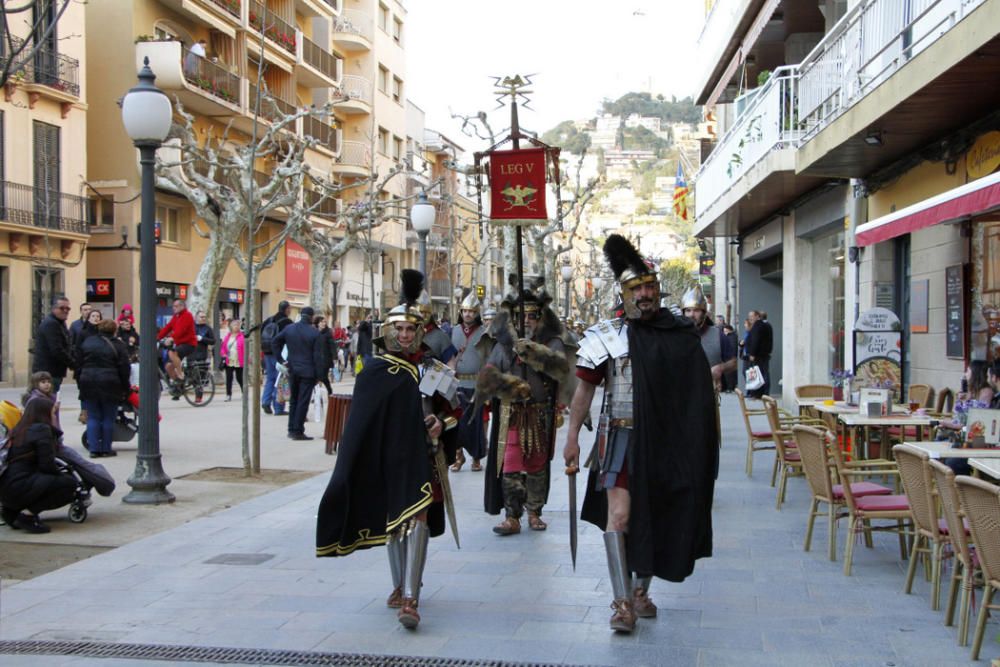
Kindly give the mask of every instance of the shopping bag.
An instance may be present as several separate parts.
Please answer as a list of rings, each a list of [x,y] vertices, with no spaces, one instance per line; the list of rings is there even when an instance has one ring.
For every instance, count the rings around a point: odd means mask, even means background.
[[[338,365],[335,364],[331,370],[332,374],[333,382],[337,383],[341,382],[342,378],[342,372]]]
[[[280,371],[276,382],[276,401],[280,403],[289,403],[291,395],[290,382],[287,372]]]
[[[312,421],[316,423],[321,423],[323,419],[325,412],[327,400],[327,394],[323,385],[317,384],[313,391],[311,403],[312,417]]]
[[[764,386],[764,381],[762,373],[760,369],[757,365],[753,365],[745,370],[745,386],[747,391],[754,391],[760,389]]]
[[[363,364],[361,356],[356,357],[355,368],[355,375],[359,374],[363,368]]]

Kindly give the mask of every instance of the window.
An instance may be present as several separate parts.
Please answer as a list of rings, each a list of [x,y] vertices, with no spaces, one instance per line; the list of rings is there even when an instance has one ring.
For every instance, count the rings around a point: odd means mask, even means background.
[[[378,148],[379,152],[385,155],[389,155],[389,132],[384,128],[380,127],[378,131]]]
[[[179,243],[179,209],[167,206],[159,205],[156,208],[156,222],[159,226],[159,241],[162,243],[168,243],[175,244]]]
[[[401,104],[403,97],[403,83],[401,79],[393,75],[393,81],[392,96],[394,101]]]
[[[388,33],[389,19],[389,8],[385,5],[379,2],[379,26],[382,31]]]
[[[33,208],[36,225],[56,229],[60,228],[60,189],[60,127],[33,120],[33,172],[34,177],[33,200]]]
[[[396,43],[400,45],[402,44],[402,32],[403,26],[402,21],[394,17],[393,22],[393,38]]]
[[[113,230],[115,222],[114,197],[110,195],[99,195],[90,199],[90,214],[88,222],[91,226],[98,227],[105,227]]]
[[[388,86],[389,72],[387,68],[380,64],[378,68],[378,88],[382,93],[388,94]]]
[[[397,136],[393,136],[393,152],[392,156],[395,161],[399,161],[403,156],[403,140]]]

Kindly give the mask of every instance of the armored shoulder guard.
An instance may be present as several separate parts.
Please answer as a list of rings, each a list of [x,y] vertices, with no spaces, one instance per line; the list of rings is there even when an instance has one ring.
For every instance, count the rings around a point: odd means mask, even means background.
[[[609,358],[613,359],[628,355],[627,325],[622,318],[602,321],[586,330],[583,337],[579,342],[579,348],[577,352],[577,365],[586,368],[596,368]]]

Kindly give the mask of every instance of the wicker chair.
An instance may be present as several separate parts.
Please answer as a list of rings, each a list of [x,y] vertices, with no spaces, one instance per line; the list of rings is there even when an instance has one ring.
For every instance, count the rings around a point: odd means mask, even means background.
[[[831,561],[836,561],[836,521],[846,516],[844,510],[845,502],[842,484],[834,484],[832,478],[832,466],[827,449],[829,445],[829,434],[828,430],[796,425],[792,429],[802,462],[805,475],[812,494],[804,546],[804,551],[810,551],[815,519],[822,514],[827,517],[828,540],[828,556]],[[871,495],[892,495],[892,489],[869,482],[852,482],[849,486],[856,497]],[[826,503],[828,510],[824,513],[819,511],[819,503]]]
[[[904,592],[910,595],[915,574],[918,553],[930,556],[931,574],[931,609],[937,611],[940,607],[940,590],[942,562],[946,545],[950,545],[947,526],[942,526],[937,514],[932,474],[928,464],[929,456],[925,451],[903,444],[894,446],[893,450],[899,468],[902,484],[908,500],[915,529],[916,538],[911,551]]]
[[[855,533],[863,530],[867,547],[872,548],[871,530],[898,532],[901,557],[905,559],[907,554],[906,535],[906,526],[911,517],[909,504],[905,495],[856,496],[852,491],[850,484],[844,484],[843,491],[849,517],[849,528],[846,538],[844,574],[850,577],[852,564]],[[846,481],[856,476],[869,476],[873,474],[886,474],[887,470],[879,470],[880,466],[870,461],[862,461],[857,465],[847,465],[838,447],[834,446],[829,448],[834,460],[840,480]],[[896,525],[873,527],[869,524],[871,520],[895,520]]]
[[[933,396],[933,388],[927,384],[909,384],[907,391],[907,397],[909,402],[919,403],[921,407],[928,409],[931,408]]]
[[[992,603],[994,593],[1000,586],[1000,487],[968,476],[956,476],[956,483],[963,513],[968,521],[978,560],[983,572],[984,587],[981,605],[972,642],[971,659],[978,660],[987,620],[990,610],[999,611],[1000,606]]]
[[[953,411],[955,398],[954,393],[950,388],[946,387],[937,391],[937,394],[934,411],[937,416],[949,414]]]
[[[797,424],[815,426],[823,426],[818,421],[806,418],[796,418],[780,410],[775,399],[765,395],[762,399],[773,437],[776,453],[776,463],[779,475],[776,499],[776,509],[780,510],[785,498],[788,476],[803,475],[802,462],[793,438],[792,427]]]
[[[795,387],[795,394],[797,399],[832,399],[834,395],[834,390],[832,385],[820,384],[808,384]],[[813,407],[804,407],[800,409],[801,413],[811,418],[820,418],[818,413]]]
[[[748,437],[748,442],[745,467],[747,476],[752,478],[753,454],[759,451],[771,450],[775,449],[773,438],[770,431],[754,429],[751,423],[751,416],[761,416],[765,414],[764,410],[750,410],[747,406],[745,394],[738,388],[734,390],[738,399]],[[777,472],[777,461],[772,471],[771,486],[774,486]]]
[[[960,591],[958,644],[965,647],[968,643],[968,623],[971,597],[977,568],[970,551],[968,527],[961,514],[960,503],[953,470],[939,461],[929,459],[928,464],[935,480],[941,507],[955,559],[948,595],[948,603],[945,615],[945,626],[952,626],[954,619],[956,600]]]

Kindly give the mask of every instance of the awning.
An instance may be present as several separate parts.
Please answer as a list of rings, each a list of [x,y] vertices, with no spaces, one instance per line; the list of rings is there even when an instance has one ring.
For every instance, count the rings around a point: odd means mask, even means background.
[[[986,213],[1000,208],[1000,171],[947,191],[859,226],[855,233],[857,246],[866,246],[919,230],[936,224],[959,220],[964,217]]]

